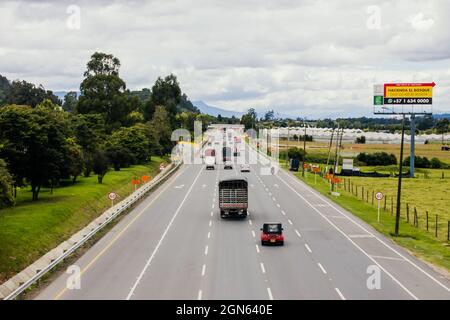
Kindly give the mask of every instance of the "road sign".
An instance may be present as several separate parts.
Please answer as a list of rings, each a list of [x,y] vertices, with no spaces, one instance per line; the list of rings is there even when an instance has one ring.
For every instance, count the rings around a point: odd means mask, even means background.
[[[377,220],[379,223],[380,219],[380,203],[383,198],[383,194],[381,192],[377,192],[375,196],[378,201],[378,207]]]
[[[433,88],[435,85],[434,81],[431,83],[390,83],[384,84],[384,92],[383,94],[384,98],[383,103],[386,104],[414,105],[432,105],[432,100]]]
[[[384,98],[381,94],[381,97],[379,94],[378,96],[374,96],[374,105],[383,105],[384,103]]]
[[[108,198],[111,200],[115,200],[117,196],[118,195],[114,192],[110,192],[108,195]]]

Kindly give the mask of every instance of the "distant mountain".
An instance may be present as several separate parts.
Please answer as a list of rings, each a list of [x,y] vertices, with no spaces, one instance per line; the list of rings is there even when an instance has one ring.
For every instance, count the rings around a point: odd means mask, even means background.
[[[202,101],[194,101],[193,104],[195,106],[203,113],[213,116],[217,117],[219,114],[224,117],[229,117],[236,116],[234,117],[239,118],[245,113],[243,112],[226,110],[218,107],[211,106],[207,104]]]

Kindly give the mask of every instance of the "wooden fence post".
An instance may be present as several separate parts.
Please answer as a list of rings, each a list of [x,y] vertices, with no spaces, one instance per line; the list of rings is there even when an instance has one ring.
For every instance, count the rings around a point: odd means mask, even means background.
[[[358,197],[358,186],[356,184],[356,197]]]
[[[447,239],[448,243],[450,240],[450,221],[448,221],[448,226]]]
[[[436,214],[435,230],[435,237],[438,237],[438,214]]]
[[[385,196],[384,199],[384,209],[383,207],[384,213],[386,211],[386,207],[387,199],[388,196]]]
[[[391,214],[393,214],[393,197],[391,197]]]
[[[428,211],[426,211],[426,230],[429,231],[429,218]]]
[[[417,227],[418,227],[418,217],[416,207],[414,207],[414,226]]]
[[[364,193],[365,195],[364,189],[365,191],[364,186],[362,186],[362,189],[361,194],[363,201],[364,199]]]
[[[374,205],[374,191],[372,191],[372,205]]]
[[[409,205],[407,202],[406,207],[406,220],[408,224],[409,222]]]
[[[369,200],[369,190],[367,190],[366,195],[366,201],[368,204]]]

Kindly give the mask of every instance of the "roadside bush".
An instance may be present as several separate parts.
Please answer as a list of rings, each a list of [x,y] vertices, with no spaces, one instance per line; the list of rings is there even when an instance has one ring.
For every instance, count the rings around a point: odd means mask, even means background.
[[[360,136],[362,137],[357,137],[355,141],[356,144],[365,144],[366,142],[366,137],[364,136]]]
[[[304,150],[297,147],[292,147],[294,148],[289,148],[288,153],[288,158],[291,159],[299,159],[297,160],[303,161],[305,157],[305,152]]]
[[[415,156],[414,161],[415,159],[415,164],[413,165],[417,168],[431,168],[431,164],[430,160],[426,157]],[[409,156],[403,161],[403,165],[405,166],[408,166],[410,162],[410,157]]]
[[[366,153],[361,153],[356,157],[356,161],[363,163],[369,166],[382,166],[393,165],[397,164],[397,158],[392,154],[388,154],[385,152],[377,152],[372,154]]]

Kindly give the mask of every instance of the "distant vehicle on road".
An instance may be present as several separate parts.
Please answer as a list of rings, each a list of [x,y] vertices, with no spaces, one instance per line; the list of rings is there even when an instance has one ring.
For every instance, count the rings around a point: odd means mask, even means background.
[[[205,156],[206,171],[207,170],[214,170],[215,168],[216,160],[215,156]]]
[[[227,170],[231,170],[233,169],[233,165],[232,165],[231,161],[226,161],[224,165],[224,169]]]
[[[242,164],[240,168],[240,171],[243,172],[250,172],[250,165],[248,164]]]
[[[299,159],[290,159],[290,165],[289,170],[292,171],[298,171],[299,169],[300,163]]]
[[[232,217],[239,217],[244,218],[247,216],[248,202],[248,183],[246,179],[229,179],[225,180],[221,180],[219,183],[219,205],[221,218]]]
[[[226,146],[225,145],[222,149],[222,154],[223,160],[224,162],[229,161],[231,161],[231,148]]]
[[[263,228],[259,229],[262,231],[261,234],[261,244],[264,245],[270,244],[279,245],[284,245],[284,240],[282,224],[280,223],[263,223]]]

